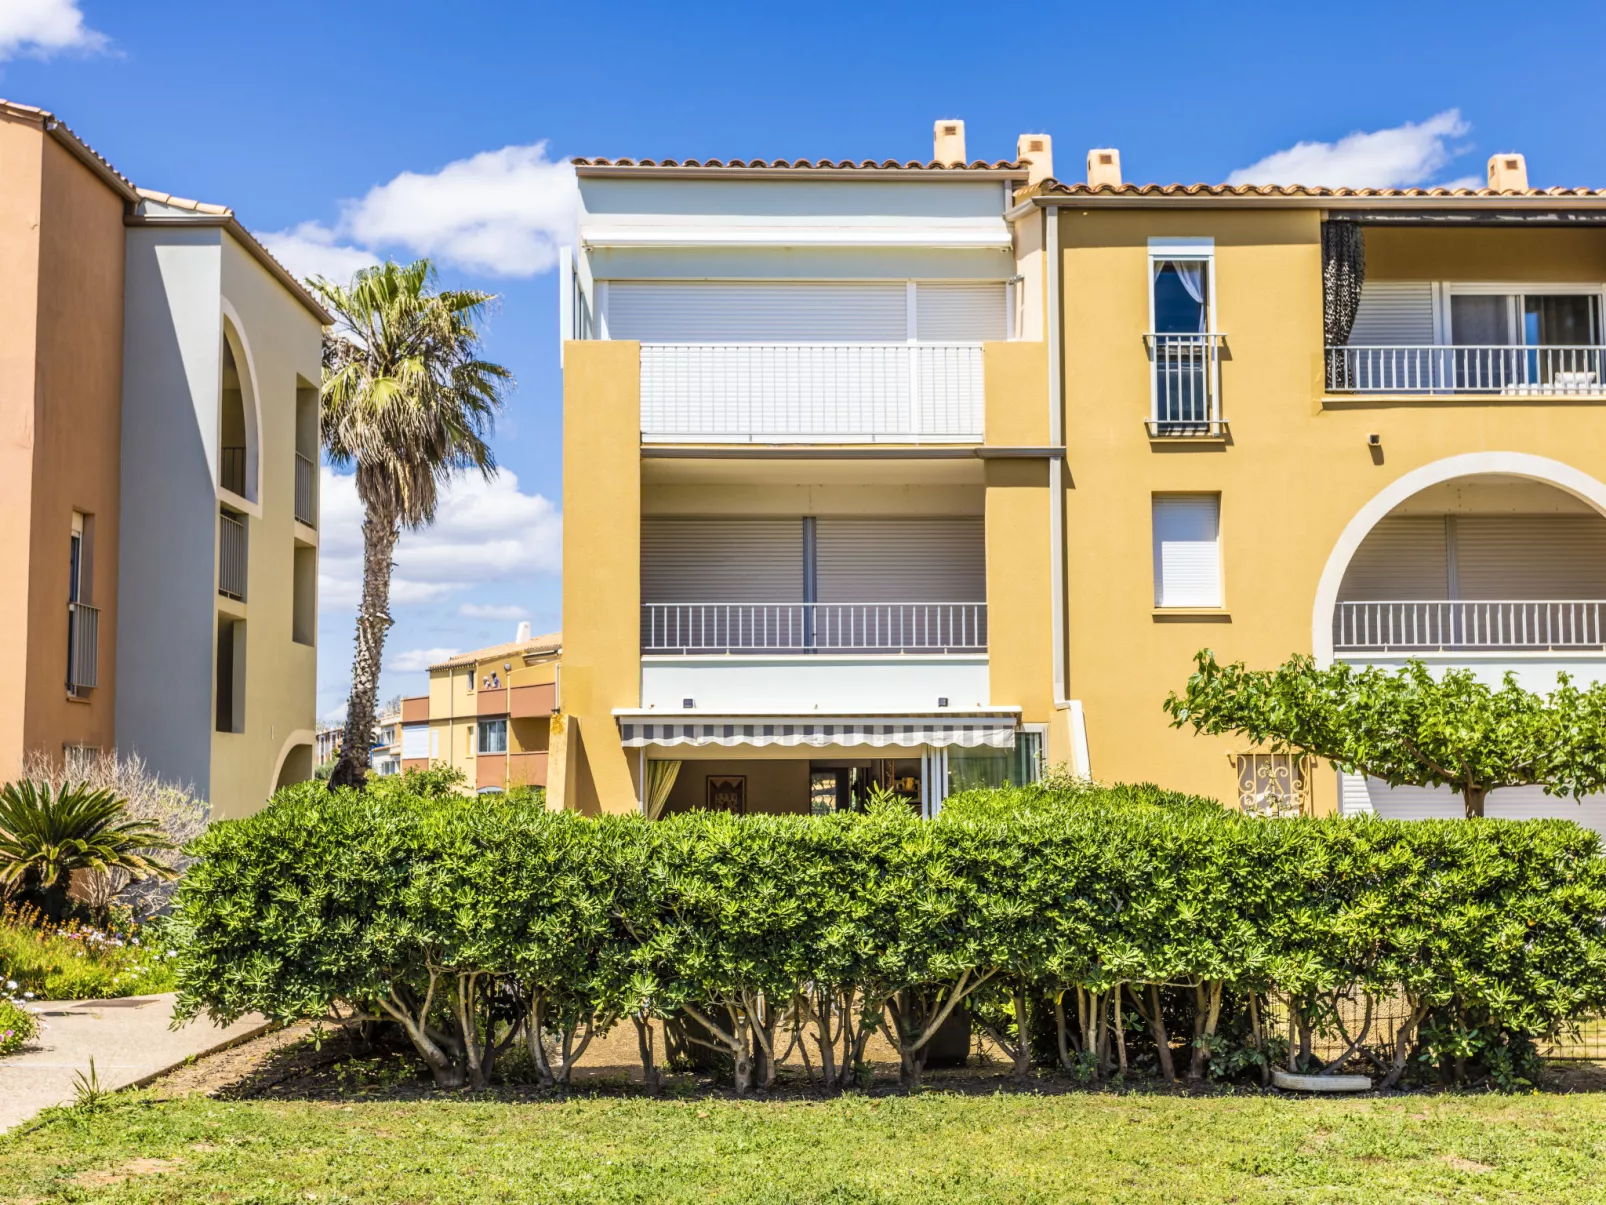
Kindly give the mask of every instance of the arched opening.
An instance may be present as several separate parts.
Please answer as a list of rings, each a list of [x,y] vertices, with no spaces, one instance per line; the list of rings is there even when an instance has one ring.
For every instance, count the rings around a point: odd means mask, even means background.
[[[313,775],[313,746],[309,744],[295,744],[288,749],[283,758],[275,786],[275,790],[311,779]]]
[[[1494,686],[1511,672],[1524,688],[1543,694],[1554,688],[1560,671],[1583,684],[1606,679],[1606,487],[1563,464],[1515,454],[1490,453],[1454,458],[1409,474],[1380,494],[1352,521],[1331,556],[1316,603],[1313,635],[1319,657],[1396,669],[1414,657],[1436,669],[1467,668]],[[1448,790],[1397,787],[1345,774],[1339,784],[1341,810],[1406,819],[1461,815],[1461,801]],[[1577,802],[1547,795],[1538,786],[1497,790],[1488,797],[1486,815],[1507,818],[1563,816],[1606,832],[1606,795]]]
[[[256,402],[249,362],[233,324],[225,320],[224,331],[220,396],[218,484],[221,489],[252,502],[258,501],[258,452]]]

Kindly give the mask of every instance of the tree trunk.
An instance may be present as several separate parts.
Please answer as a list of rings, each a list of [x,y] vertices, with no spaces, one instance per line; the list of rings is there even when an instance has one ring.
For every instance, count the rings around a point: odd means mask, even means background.
[[[644,1085],[647,1092],[654,1094],[660,1091],[661,1080],[655,1054],[651,1020],[640,1013],[631,1014],[638,1038],[638,1049],[642,1062]]]
[[[364,787],[373,737],[376,697],[385,638],[393,621],[387,609],[394,550],[399,536],[399,526],[394,515],[381,512],[379,505],[368,503],[363,526],[364,548],[363,588],[356,623],[356,637],[351,684],[340,756],[330,778],[330,787]]]
[[[1176,1078],[1169,1037],[1161,1010],[1161,1001],[1157,985],[1149,984],[1149,990],[1152,1013],[1150,1020],[1152,1033],[1156,1043],[1160,1070],[1168,1083],[1175,1084]]]
[[[1012,1002],[1017,1028],[1013,1073],[1016,1078],[1024,1080],[1031,1075],[1031,1044],[1027,1011],[1027,1002],[1024,992],[1018,989],[1012,993]]]
[[[1487,787],[1467,783],[1462,788],[1466,819],[1484,818],[1485,813],[1485,800],[1487,793]]]

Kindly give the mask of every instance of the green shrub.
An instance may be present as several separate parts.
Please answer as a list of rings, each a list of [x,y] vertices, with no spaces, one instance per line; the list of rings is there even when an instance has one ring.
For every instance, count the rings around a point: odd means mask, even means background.
[[[37,1034],[37,1021],[34,1015],[23,1003],[13,999],[0,990],[0,1056],[16,1053],[26,1043]],[[0,988],[4,988],[4,984],[0,982]]]
[[[102,929],[75,923],[51,925],[32,909],[0,909],[0,985],[15,981],[17,993],[31,992],[36,1000],[103,999],[168,992],[176,988],[176,965],[168,955],[173,946],[161,938],[160,932],[125,923],[116,929]]]
[[[1195,1079],[1264,1076],[1272,1060],[1308,1065],[1313,1033],[1328,1031],[1349,998],[1403,999],[1406,1016],[1363,1046],[1390,1083],[1408,1074],[1519,1085],[1530,1070],[1525,1043],[1606,1007],[1606,867],[1593,834],[1565,822],[1254,821],[1153,787],[1032,786],[958,796],[933,823],[883,801],[861,814],[779,817],[692,813],[657,822],[551,813],[532,797],[464,798],[448,783],[419,779],[365,792],[290,787],[253,818],[216,824],[189,851],[198,858],[178,892],[181,1009],[230,1019],[253,1009],[282,1020],[322,1016],[338,1002],[402,1025],[441,1086],[485,1085],[500,1054],[522,1041],[542,1083],[561,1084],[593,1033],[634,1021],[650,1071],[649,1017],[675,1019],[675,1032],[728,1060],[739,1091],[772,1080],[778,1045],[800,1040],[834,1088],[855,1083],[869,1034],[881,1029],[899,1053],[905,1083],[918,1083],[934,1035],[958,1008],[998,1039],[1023,1073],[1045,1057],[1086,1078],[1142,1070]],[[1272,1031],[1287,1016],[1292,1052]]]

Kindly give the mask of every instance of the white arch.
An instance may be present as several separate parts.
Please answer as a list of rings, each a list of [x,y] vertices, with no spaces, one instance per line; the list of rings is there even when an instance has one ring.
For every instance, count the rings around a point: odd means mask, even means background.
[[[1346,526],[1330,554],[1316,590],[1312,620],[1312,645],[1317,664],[1325,666],[1333,661],[1333,613],[1342,579],[1352,557],[1373,527],[1395,507],[1425,488],[1458,478],[1481,474],[1499,474],[1526,478],[1564,490],[1606,515],[1606,485],[1566,463],[1539,456],[1514,452],[1480,452],[1453,456],[1427,464],[1402,475],[1367,502]]]
[[[248,432],[247,467],[248,494],[246,500],[254,505],[248,509],[257,517],[261,517],[263,422],[261,408],[261,396],[251,346],[238,312],[225,296],[220,298],[224,320],[221,331],[222,338],[235,344],[237,368],[241,371],[242,395]]]

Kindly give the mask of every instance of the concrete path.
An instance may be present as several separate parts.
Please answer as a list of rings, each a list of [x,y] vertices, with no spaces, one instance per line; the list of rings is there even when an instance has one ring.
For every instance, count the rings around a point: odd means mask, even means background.
[[[252,1037],[270,1027],[265,1018],[252,1014],[221,1030],[202,1017],[175,1031],[170,1028],[174,994],[95,1001],[35,1002],[42,1028],[36,1038],[20,1053],[0,1058],[0,1133],[15,1126],[49,1106],[72,1101],[75,1072],[87,1072],[91,1056],[101,1086],[110,1089],[139,1084],[184,1063],[188,1059]]]

